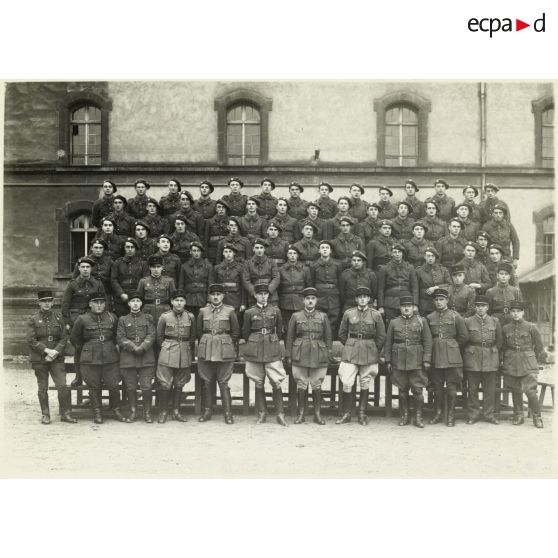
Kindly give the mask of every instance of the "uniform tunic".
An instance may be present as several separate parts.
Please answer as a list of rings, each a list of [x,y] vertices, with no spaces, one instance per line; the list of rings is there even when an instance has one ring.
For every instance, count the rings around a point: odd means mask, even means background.
[[[449,298],[448,307],[458,313],[463,317],[472,316],[475,312],[475,308],[474,304],[476,297],[476,293],[474,289],[464,284],[458,286],[451,284],[448,290]]]
[[[113,294],[115,298],[115,308],[117,315],[123,316],[128,308],[128,303],[121,300],[121,295],[125,294],[129,295],[137,289],[140,279],[149,275],[149,268],[146,261],[136,256],[124,256],[113,263],[111,274],[111,285]]]
[[[180,210],[180,192],[174,193],[169,193],[165,196],[161,197],[160,202],[161,213],[163,217],[167,217]]]
[[[352,252],[357,250],[364,252],[365,248],[363,239],[351,233],[345,234],[346,233],[341,233],[332,240],[333,252],[332,256],[338,261],[340,262],[344,269],[350,268],[351,262]]]
[[[197,259],[192,258],[180,266],[180,270],[178,288],[184,290],[186,297],[186,306],[190,308],[199,307],[204,307],[207,303],[209,285],[214,282],[213,267],[207,260],[201,258]]]
[[[246,212],[246,205],[248,198],[247,196],[239,193],[232,193],[222,197],[222,199],[230,208],[230,216],[234,216],[238,217],[243,216]]]
[[[301,310],[294,313],[289,322],[285,347],[286,353],[292,360],[292,364],[302,368],[327,368],[332,349],[332,336],[331,327],[327,315],[316,310],[312,312]]]
[[[317,240],[303,238],[294,244],[296,248],[300,251],[299,261],[304,264],[309,265],[320,257],[319,244]]]
[[[216,200],[214,200],[209,197],[205,198],[201,197],[194,201],[193,208],[196,211],[201,214],[204,220],[208,220],[214,217],[216,213]]]
[[[198,351],[198,361],[215,362],[234,362],[236,359],[236,351],[234,345],[238,342],[240,334],[239,326],[234,308],[230,306],[223,304],[216,307],[211,304],[209,304],[201,309],[197,319],[197,328],[199,340]]]
[[[371,240],[366,247],[366,252],[368,260],[368,267],[378,272],[380,267],[386,265],[391,259],[391,252],[393,245],[397,242],[392,236],[386,237],[382,235],[375,239]]]
[[[78,278],[70,280],[64,292],[61,307],[62,315],[66,324],[73,325],[78,316],[88,311],[89,307],[89,298],[91,295],[98,294],[105,296],[105,290],[102,283],[98,280],[92,277],[85,279],[78,277]]]
[[[407,240],[413,238],[413,228],[415,220],[409,217],[403,219],[398,214],[392,221],[392,236],[399,240]]]
[[[94,240],[100,239],[107,243],[108,249],[108,253],[113,261],[115,261],[122,256],[123,248],[123,239],[115,234],[105,234],[100,230],[95,234]]]
[[[135,197],[128,199],[127,211],[132,217],[136,219],[140,219],[144,217],[147,213],[147,204],[150,199],[146,194],[142,195],[136,195]]]
[[[479,206],[481,223],[484,224],[492,218],[492,212],[495,206],[499,205],[504,207],[506,211],[503,218],[510,220],[511,218],[509,207],[507,203],[501,200],[500,201],[496,195],[493,199],[487,198],[481,202],[480,202]]]
[[[394,218],[398,215],[397,207],[389,201],[383,202],[382,200],[377,202],[381,209],[380,209],[378,217],[381,219],[386,219],[390,220]]]
[[[142,220],[148,225],[150,229],[148,233],[150,238],[157,238],[162,234],[166,234],[170,232],[170,226],[167,219],[159,215],[151,215],[147,214]]]
[[[435,246],[440,256],[440,263],[449,269],[459,262],[463,257],[463,252],[466,242],[464,238],[460,236],[454,239],[448,234],[436,242]]]
[[[229,233],[228,224],[229,216],[217,216],[217,215],[207,221],[205,226],[204,247],[205,245],[208,260],[212,263],[216,263],[217,257],[218,245],[220,241],[227,237]]]
[[[138,243],[138,247],[136,250],[136,255],[142,260],[147,261],[150,256],[157,252],[158,248],[155,240],[151,238],[140,239],[136,237],[135,239]]]
[[[493,243],[500,245],[502,248],[504,258],[510,256],[515,260],[519,259],[520,247],[520,241],[515,228],[512,224],[504,219],[502,221],[498,222],[492,219],[484,224],[483,229],[489,236]]]
[[[137,291],[144,300],[144,304],[142,311],[149,314],[153,317],[154,324],[158,323],[159,317],[170,309],[170,294],[176,289],[174,279],[163,275],[157,278],[150,275],[139,280]]]
[[[463,318],[457,313],[449,309],[447,309],[441,312],[435,311],[428,315],[427,319],[433,339],[433,347],[432,358],[433,366],[438,369],[457,368],[462,368],[463,364],[460,347],[467,343],[469,338],[466,326]]]
[[[480,223],[472,220],[468,218],[464,220],[460,218],[458,218],[462,225],[461,236],[465,238],[468,241],[476,241],[478,234],[480,230]]]
[[[482,318],[476,314],[472,316],[465,318],[464,321],[468,331],[469,341],[463,352],[463,363],[464,369],[468,371],[485,372],[496,372],[500,364],[499,352],[503,346],[502,329],[498,319],[488,315]]]
[[[424,239],[419,240],[415,238],[411,238],[403,241],[403,245],[407,251],[406,258],[408,262],[416,268],[419,267],[425,263],[424,256],[427,248],[433,245],[430,242]]]
[[[363,366],[378,363],[380,353],[384,345],[386,332],[381,314],[375,310],[369,307],[363,310],[355,307],[346,311],[343,316],[339,329],[339,339],[344,345],[341,356],[341,361],[359,366]]]
[[[369,216],[365,220],[360,223],[357,230],[355,230],[355,234],[358,234],[364,241],[366,246],[371,240],[379,238],[380,233],[379,230],[380,224],[380,219],[378,218],[375,219]]]
[[[307,266],[299,262],[295,264],[288,262],[279,268],[280,281],[278,290],[279,296],[279,307],[282,311],[283,323],[288,324],[293,313],[304,308],[302,292],[305,288],[311,286],[312,282],[310,270]]]
[[[416,271],[419,284],[419,310],[421,315],[425,316],[429,313],[435,311],[432,295],[425,293],[428,289],[435,286],[441,288],[448,289],[451,283],[451,278],[448,270],[444,267],[437,263],[432,264],[423,263]]]
[[[341,233],[341,219],[344,217],[350,217],[352,220],[352,217],[349,212],[342,212],[338,211],[336,215],[331,219],[329,220],[328,225],[326,230],[328,235],[328,239],[334,238]]]
[[[268,304],[264,307],[257,304],[245,311],[242,332],[242,338],[247,342],[241,346],[241,353],[247,362],[264,363],[276,362],[282,358],[282,352],[280,344],[280,340],[283,336],[283,324],[280,310],[276,307]]]
[[[102,225],[102,218],[108,215],[113,212],[114,208],[113,202],[114,200],[114,195],[110,194],[109,196],[105,196],[104,194],[102,198],[96,200],[93,204],[92,213],[92,225],[100,229]]]
[[[425,203],[419,200],[415,195],[411,196],[407,195],[403,201],[409,204],[412,208],[412,213],[413,219],[417,220],[418,219],[422,219],[426,214]]]
[[[290,197],[288,200],[289,207],[288,214],[292,217],[298,220],[303,219],[307,217],[307,210],[308,202],[299,197],[300,198],[294,198]]]
[[[370,204],[364,200],[355,198],[351,198],[352,205],[349,210],[349,213],[354,220],[360,222],[364,220],[367,216],[368,208]]]
[[[298,226],[299,232],[298,238],[302,238],[302,232],[305,225],[309,223],[313,224],[317,229],[314,233],[313,238],[318,241],[331,238],[329,228],[329,223],[323,219],[319,217],[315,219],[309,217],[306,218],[297,222]]]
[[[314,286],[318,292],[317,309],[326,312],[333,326],[335,327],[340,313],[340,293],[339,288],[342,269],[342,265],[331,258],[327,261],[321,258],[310,265],[311,278]]]
[[[475,257],[478,262],[482,263],[486,267],[489,272],[489,277],[490,275],[489,265],[490,261],[489,256],[489,252],[488,248],[483,248],[485,249],[479,247]],[[492,277],[491,279],[491,285],[495,284],[492,281]]]
[[[333,218],[338,211],[338,207],[336,202],[332,199],[328,197],[324,198],[320,197],[314,202],[319,206],[320,210],[319,214],[321,219],[327,220]]]
[[[357,271],[351,268],[343,271],[340,278],[340,292],[343,305],[343,312],[356,305],[355,299],[356,295],[356,290],[361,287],[366,287],[370,289],[371,293],[371,303],[377,298],[377,280],[375,272],[364,267],[363,269]]]
[[[213,268],[215,282],[223,285],[224,289],[224,304],[231,306],[237,311],[243,306],[247,306],[246,293],[242,286],[242,278],[244,267],[240,262],[234,261],[230,263],[224,261]]]
[[[256,212],[261,216],[263,216],[267,220],[269,220],[275,216],[277,209],[277,205],[278,199],[270,194],[261,193],[252,197],[259,200],[260,204]]]
[[[504,287],[497,285],[487,290],[486,295],[489,300],[489,304],[490,314],[497,318],[503,326],[512,321],[509,312],[509,304],[513,301],[523,301],[522,293],[519,288],[508,285]]]
[[[133,237],[134,235],[135,219],[129,214],[125,210],[118,212],[112,212],[109,216],[114,222],[114,234],[121,237],[123,240],[128,237]]]
[[[160,250],[154,254],[157,256],[160,256],[163,260],[163,266],[162,275],[169,277],[174,281],[175,285],[179,284],[178,283],[180,267],[182,264],[179,257],[177,255],[170,252],[164,253]]]
[[[413,266],[407,262],[403,261],[398,263],[391,261],[378,272],[378,307],[395,311],[399,311],[400,306],[399,297],[409,293],[413,298],[413,304],[418,305],[419,292],[417,275]]]
[[[497,278],[498,270],[498,266],[502,263],[511,263],[511,262],[503,260],[500,262],[494,262],[490,260],[486,260],[488,261],[484,264],[488,272],[491,287],[496,286],[498,281]],[[512,286],[517,286],[517,279],[514,270],[510,276],[509,284]],[[477,259],[479,259],[478,256],[477,254]]]
[[[281,225],[282,230],[279,234],[280,238],[287,240],[289,244],[293,244],[293,243],[301,238],[301,234],[298,227],[299,221],[287,214],[284,216],[277,214],[273,217],[273,221]]]
[[[182,208],[176,212],[170,215],[168,219],[170,228],[172,231],[174,228],[174,222],[177,217],[181,217],[185,221],[187,230],[196,234],[200,238],[204,238],[204,219],[201,214],[191,208],[186,209]]]
[[[278,303],[278,298],[277,289],[280,281],[278,268],[273,260],[265,256],[255,256],[251,258],[244,263],[244,269],[242,279],[243,285],[250,297],[255,297],[255,285],[258,283],[263,283],[267,285],[269,290],[269,303]]]
[[[264,242],[265,244],[265,255],[270,258],[279,266],[286,262],[286,256],[289,244],[286,240],[279,238],[272,239],[267,237]]]
[[[266,234],[267,224],[267,220],[263,217],[259,215],[245,215],[239,218],[240,228],[240,233],[247,238],[252,244],[256,239],[264,237]]]
[[[188,230],[183,233],[179,233],[175,231],[170,236],[173,242],[171,251],[176,254],[180,259],[182,264],[186,261],[190,256],[190,249],[191,243],[195,241],[200,242],[200,239],[198,235]]]
[[[426,199],[425,202],[434,201],[438,205],[439,209],[437,216],[444,221],[448,222],[454,215],[455,205],[455,200],[449,196],[445,193],[438,194],[438,193]]]
[[[91,276],[98,280],[102,283],[106,293],[110,293],[112,292],[110,283],[111,269],[114,262],[110,256],[104,253],[101,257],[92,256],[94,255],[90,254],[86,257],[88,257],[95,261],[96,265],[92,267]],[[73,273],[73,278],[75,279],[79,277],[79,264],[76,262]]]
[[[424,238],[432,242],[436,242],[437,241],[448,234],[447,223],[438,217],[436,216],[432,217],[426,216],[423,220],[426,225],[428,229],[425,233],[425,237]]]
[[[504,355],[503,361],[504,365],[504,373],[509,376],[520,377],[533,374],[537,374],[539,370],[539,364],[543,364],[546,359],[546,354],[544,350],[540,333],[534,324],[522,319],[518,321],[513,321],[503,327],[504,347],[503,345]]]
[[[465,284],[476,283],[480,283],[481,288],[476,290],[480,293],[483,293],[491,286],[488,272],[484,265],[475,260],[470,260],[463,258],[459,263],[465,267]]]
[[[252,251],[252,246],[249,240],[243,236],[237,235],[234,236],[230,234],[218,242],[216,257],[216,262],[219,263],[222,261],[222,251],[225,244],[230,244],[234,246],[236,250],[235,255],[235,261],[242,262],[251,257]]]

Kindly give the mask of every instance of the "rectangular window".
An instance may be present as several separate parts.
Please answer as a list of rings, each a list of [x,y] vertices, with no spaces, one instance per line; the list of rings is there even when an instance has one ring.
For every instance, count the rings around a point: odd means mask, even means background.
[[[227,154],[227,163],[233,165],[256,165],[260,163],[261,143],[261,122],[260,115],[257,109],[249,105],[242,104],[234,107],[228,110],[227,115],[227,140],[226,144]]]
[[[554,259],[554,241],[555,237],[554,233],[545,233],[543,237],[543,263],[546,263]]]
[[[418,121],[417,112],[407,107],[402,106],[390,108],[386,111],[385,122],[385,160],[386,166],[394,167],[397,166],[416,166],[418,155]]]

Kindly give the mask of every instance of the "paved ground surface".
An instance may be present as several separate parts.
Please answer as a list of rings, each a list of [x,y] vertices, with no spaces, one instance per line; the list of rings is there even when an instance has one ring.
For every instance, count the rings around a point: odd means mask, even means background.
[[[372,417],[368,426],[363,427],[354,422],[348,425],[334,425],[334,415],[327,415],[327,425],[321,427],[310,422],[283,428],[275,424],[272,412],[267,425],[256,425],[253,417],[236,416],[235,425],[225,426],[219,413],[210,423],[200,424],[192,414],[187,423],[169,422],[165,425],[138,423],[121,425],[108,417],[103,425],[93,425],[89,410],[80,411],[78,425],[63,424],[57,421],[56,394],[50,391],[53,422],[50,426],[41,426],[34,374],[28,370],[4,369],[4,439],[3,476],[34,477],[224,477],[278,477],[321,478],[338,477],[383,478],[389,477],[416,478],[448,477],[455,478],[490,478],[557,477],[553,443],[552,414],[548,409],[544,411],[545,429],[536,430],[529,419],[522,427],[513,427],[507,419],[498,426],[482,423],[469,427],[461,419],[453,430],[442,425],[428,426],[423,431],[412,427],[397,427],[396,418]]]

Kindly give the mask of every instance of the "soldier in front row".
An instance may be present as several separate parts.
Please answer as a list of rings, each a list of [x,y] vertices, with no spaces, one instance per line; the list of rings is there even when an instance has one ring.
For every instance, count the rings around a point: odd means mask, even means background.
[[[314,422],[323,426],[325,422],[321,416],[321,386],[326,375],[328,366],[332,353],[332,336],[331,327],[326,314],[316,310],[318,291],[312,287],[307,287],[301,292],[304,299],[304,309],[293,313],[288,325],[286,348],[287,362],[292,362],[292,373],[297,385],[298,414],[294,424],[299,424],[305,421],[309,384],[312,389],[312,395],[314,406]]]
[[[408,393],[410,389],[415,400],[415,414],[414,425],[419,428],[424,428],[422,416],[422,410],[424,401],[423,390],[427,385],[432,352],[432,336],[426,319],[414,314],[413,307],[413,297],[403,295],[400,299],[400,316],[390,321],[387,332],[382,361],[386,363],[387,372],[390,376],[393,383],[399,390],[399,405],[400,417],[399,426],[409,425],[409,416]]]
[[[509,306],[512,321],[503,327],[503,336],[504,340],[503,357],[504,386],[512,390],[513,408],[514,412],[513,425],[519,425],[524,423],[523,406],[523,393],[527,396],[528,402],[533,418],[533,423],[536,428],[543,428],[540,404],[537,394],[537,375],[540,367],[546,360],[546,354],[544,350],[540,333],[534,324],[524,320],[524,306],[522,301],[512,301]]]
[[[53,293],[49,290],[38,291],[38,302],[40,310],[29,319],[27,326],[27,341],[30,352],[30,362],[38,382],[38,396],[42,415],[41,420],[42,424],[50,424],[50,416],[48,396],[48,383],[49,373],[53,380],[58,392],[60,418],[61,422],[76,423],[77,421],[71,414],[71,404],[70,393],[66,384],[66,374],[64,364],[64,352],[68,336],[63,318],[60,312],[52,310],[53,300]]]
[[[224,420],[226,424],[233,424],[231,392],[228,383],[232,375],[234,363],[236,359],[240,330],[234,307],[223,304],[225,293],[224,284],[213,284],[209,286],[210,303],[201,309],[197,317],[197,330],[199,342],[198,349],[198,373],[203,382],[203,394],[204,408],[198,422],[206,422],[212,418],[212,404],[211,383],[216,379],[219,386],[224,412]]]
[[[385,327],[381,314],[369,306],[371,298],[371,290],[367,287],[359,287],[356,291],[355,301],[357,306],[344,312],[339,329],[339,340],[344,344],[338,373],[343,386],[343,416],[337,420],[336,425],[351,422],[353,399],[353,388],[357,373],[359,374],[360,388],[359,410],[358,421],[362,426],[367,424],[366,410],[368,401],[370,383],[378,374],[379,357],[384,345],[385,337]]]

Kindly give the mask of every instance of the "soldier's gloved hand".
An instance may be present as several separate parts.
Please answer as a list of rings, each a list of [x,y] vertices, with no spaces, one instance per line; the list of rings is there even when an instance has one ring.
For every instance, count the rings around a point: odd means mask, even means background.
[[[390,363],[389,362],[386,366],[386,370],[387,374],[391,375],[393,371],[392,364]]]
[[[423,368],[426,372],[430,370],[431,366],[430,362],[423,362]]]

